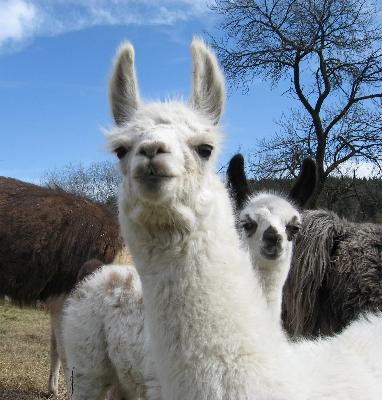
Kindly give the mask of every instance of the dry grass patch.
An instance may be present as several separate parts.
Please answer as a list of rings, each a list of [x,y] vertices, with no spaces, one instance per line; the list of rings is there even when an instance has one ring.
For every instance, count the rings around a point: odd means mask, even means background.
[[[40,400],[48,398],[47,391],[47,385],[50,362],[49,354],[50,336],[50,325],[49,316],[44,310],[37,308],[19,308],[12,305],[7,302],[0,302],[0,400]],[[58,399],[62,400],[65,399],[64,377],[61,373],[60,380],[60,395]]]

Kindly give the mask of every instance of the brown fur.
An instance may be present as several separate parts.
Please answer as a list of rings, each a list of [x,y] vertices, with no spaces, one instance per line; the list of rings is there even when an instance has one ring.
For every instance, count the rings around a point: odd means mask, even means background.
[[[80,282],[87,277],[87,276],[92,274],[97,270],[103,265],[104,265],[100,260],[96,259],[91,259],[83,264],[80,269],[77,276],[77,283]]]
[[[38,300],[44,301],[49,297],[69,292],[75,284],[80,267],[85,261],[96,258],[103,264],[111,263],[123,245],[116,219],[106,207],[62,191],[42,187],[9,178],[0,177],[0,296],[7,296],[19,303],[32,303]]]

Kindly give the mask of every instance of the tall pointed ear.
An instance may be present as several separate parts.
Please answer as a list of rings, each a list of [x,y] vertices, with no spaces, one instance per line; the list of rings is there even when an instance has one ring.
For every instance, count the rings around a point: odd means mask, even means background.
[[[199,110],[209,117],[213,121],[214,125],[218,123],[224,109],[225,97],[225,88],[224,77],[218,65],[218,63],[214,54],[201,39],[194,38],[191,45],[193,66],[193,81],[192,104],[194,108]]]
[[[316,188],[317,182],[317,168],[316,163],[312,158],[307,158],[303,160],[303,161],[300,173],[298,178],[290,192],[289,197],[292,200],[300,207],[302,208],[306,205],[313,194]]]
[[[244,166],[244,159],[241,154],[237,154],[230,160],[227,172],[227,184],[233,198],[236,206],[238,210],[242,209],[244,204],[251,192],[249,188],[248,182],[246,178]]]
[[[126,41],[121,44],[116,55],[114,65],[109,84],[109,95],[112,112],[116,125],[120,126],[130,119],[139,106],[139,97],[138,86],[134,63],[134,49],[130,42]]]

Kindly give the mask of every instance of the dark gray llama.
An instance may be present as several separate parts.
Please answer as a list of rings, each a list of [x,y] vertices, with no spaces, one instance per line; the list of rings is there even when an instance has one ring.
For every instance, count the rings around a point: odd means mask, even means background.
[[[365,312],[382,310],[382,225],[367,223],[352,223],[327,210],[310,210],[303,213],[302,229],[296,239],[295,251],[290,272],[284,287],[283,317],[286,328],[291,335],[296,336],[302,335],[306,336],[329,335],[339,332],[353,320]]]
[[[327,210],[307,210],[302,213],[302,226],[295,240],[295,247],[290,271],[283,289],[283,311],[282,315],[284,326],[291,336],[307,336],[330,335],[339,332],[354,319],[368,311],[377,311],[382,309],[382,225],[361,223],[352,223]],[[244,161],[241,155],[236,155],[231,161],[227,172],[228,182],[236,207],[241,210],[254,190],[246,179],[244,168]],[[312,179],[301,180],[304,175],[308,177],[315,173],[315,162],[308,159],[303,161],[302,170],[310,173],[300,173],[300,184],[295,186],[289,197],[305,199],[312,191]],[[304,200],[299,203],[299,207],[304,204]]]

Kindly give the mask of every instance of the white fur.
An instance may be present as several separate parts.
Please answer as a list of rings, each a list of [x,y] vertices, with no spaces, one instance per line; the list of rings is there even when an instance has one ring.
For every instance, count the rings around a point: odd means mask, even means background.
[[[252,265],[257,272],[272,315],[275,321],[280,322],[281,309],[282,303],[282,289],[288,274],[290,267],[293,249],[293,242],[291,237],[287,235],[288,224],[293,224],[298,227],[301,223],[301,216],[298,210],[287,200],[278,195],[270,193],[260,193],[250,197],[246,204],[239,214],[239,227],[242,240],[250,254]],[[272,226],[279,236],[278,251],[276,255],[272,258],[266,254],[267,244],[264,239],[264,232]],[[244,228],[245,224],[255,224],[256,227],[254,232],[247,232]]]
[[[150,344],[164,398],[172,400],[255,399],[380,399],[382,395],[380,365],[377,361],[366,360],[354,352],[355,333],[345,334],[340,341],[309,342],[298,348],[287,342],[280,329],[275,329],[267,304],[246,252],[241,250],[228,196],[224,187],[214,172],[215,149],[209,160],[201,160],[196,151],[198,145],[208,143],[216,149],[220,136],[216,123],[216,115],[213,111],[209,120],[206,111],[215,107],[190,108],[178,103],[156,104],[140,105],[134,113],[126,115],[126,121],[111,133],[109,140],[112,150],[124,145],[128,152],[120,161],[124,177],[119,199],[120,221],[124,237],[128,243],[141,279],[145,305],[145,318],[150,334]],[[202,68],[198,60],[208,60],[209,67],[193,73],[201,79],[201,83],[195,84],[193,98],[213,92],[213,88],[197,91],[205,85],[216,85],[220,75],[213,55],[201,42],[193,43],[194,69]],[[326,350],[331,342],[340,348],[340,352]],[[121,98],[120,110],[130,100]],[[132,62],[130,57],[120,56],[123,62]],[[209,99],[205,97],[199,104],[208,103]],[[381,348],[378,339],[373,348]],[[119,78],[116,71],[111,80]],[[378,323],[373,327],[379,332]]]
[[[326,393],[322,393],[323,398],[332,398],[333,394],[331,392],[336,386],[349,385],[352,393],[352,398],[364,398],[363,390],[369,383],[368,396],[376,399],[380,394],[382,389],[381,385],[375,385],[375,379],[381,377],[382,363],[380,357],[380,351],[382,347],[382,316],[370,314],[355,321],[340,334],[334,337],[314,340],[301,339],[291,344],[298,360],[304,365],[314,362],[313,367],[320,374],[310,377],[311,386],[318,385],[325,387],[328,381],[334,384],[329,386]],[[291,221],[298,225],[301,221],[301,216],[297,209],[287,200],[277,195],[269,193],[260,193],[251,197],[240,213],[239,222],[241,226],[249,220],[257,222],[257,228],[255,233],[249,237],[242,230],[242,239],[250,253],[253,266],[258,273],[272,314],[276,321],[280,321],[282,296],[282,289],[289,271],[293,247],[293,242],[287,239],[286,228]],[[274,226],[281,238],[280,256],[274,260],[270,260],[263,256],[261,251],[263,244],[262,234],[270,226]],[[340,372],[342,368],[346,373],[337,375],[335,380],[333,379],[336,368]],[[359,385],[360,380],[364,385]],[[355,364],[356,368],[350,367]]]
[[[45,303],[47,309],[50,315],[50,324],[51,328],[50,343],[50,369],[48,383],[48,393],[57,396],[58,394],[58,389],[59,373],[61,364],[65,365],[65,352],[64,345],[61,333],[62,329],[62,323],[65,301],[70,295],[63,294],[53,297],[49,297]],[[131,262],[131,257],[126,246],[123,246],[117,253],[113,260],[113,264],[125,264]],[[120,398],[117,394],[117,389],[107,398],[110,400],[119,400]]]
[[[143,319],[143,306],[141,286],[140,280],[134,267],[128,266],[109,265],[103,267],[78,285],[67,301],[65,306],[62,333],[66,356],[66,374],[68,378],[68,395],[71,400],[103,399],[108,388],[113,385],[119,387],[123,395],[129,399],[160,399],[159,385],[155,380],[149,360],[146,330]]]

